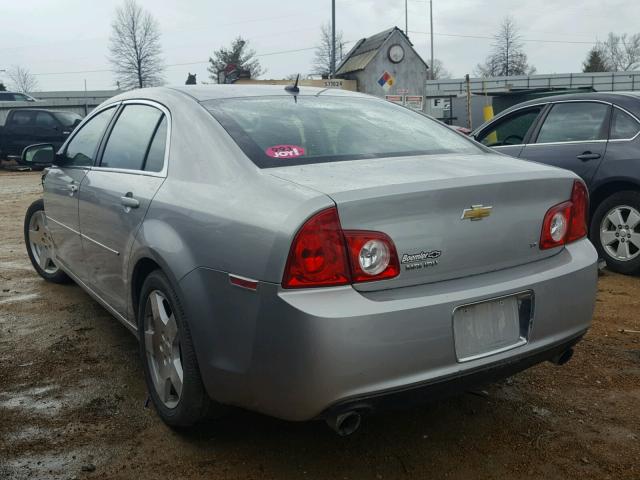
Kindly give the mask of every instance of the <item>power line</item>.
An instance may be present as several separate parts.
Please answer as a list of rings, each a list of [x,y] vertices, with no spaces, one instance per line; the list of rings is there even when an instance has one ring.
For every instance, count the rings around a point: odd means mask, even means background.
[[[42,76],[49,75],[81,74],[86,73],[100,73],[111,72],[114,70],[108,69],[96,69],[92,70],[69,71],[55,72],[49,72],[33,73],[32,75]],[[283,50],[258,54],[254,55],[257,57],[261,57],[306,51],[314,50],[318,47],[314,46],[312,47],[308,47],[296,49]],[[197,65],[202,64],[208,64],[210,60],[204,60],[202,61],[198,61],[178,63],[168,64],[164,66],[167,68],[181,66]],[[353,43],[353,41],[344,41],[343,44]]]
[[[562,40],[530,39],[519,39],[519,41],[526,42],[554,43],[567,44],[583,44],[594,45],[598,42],[592,41],[580,41]],[[434,32],[433,35],[439,36],[454,37],[464,38],[483,39],[488,39],[493,40],[496,38],[494,36],[484,35],[472,35],[456,34],[438,33]],[[410,31],[410,33],[429,35],[431,32],[419,31]]]

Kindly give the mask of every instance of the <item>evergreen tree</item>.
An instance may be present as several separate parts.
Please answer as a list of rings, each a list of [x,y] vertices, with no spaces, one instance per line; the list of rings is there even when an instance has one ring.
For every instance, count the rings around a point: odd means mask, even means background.
[[[583,64],[583,72],[605,72],[609,71],[607,63],[601,51],[596,46],[589,51],[587,58]]]
[[[208,67],[209,77],[215,81],[220,81],[220,73],[225,71],[229,67],[233,67],[238,71],[249,71],[251,78],[256,78],[263,74],[264,70],[256,56],[255,51],[249,48],[246,40],[239,36],[234,40],[229,48],[223,47],[214,52],[213,57],[209,57],[210,66]]]

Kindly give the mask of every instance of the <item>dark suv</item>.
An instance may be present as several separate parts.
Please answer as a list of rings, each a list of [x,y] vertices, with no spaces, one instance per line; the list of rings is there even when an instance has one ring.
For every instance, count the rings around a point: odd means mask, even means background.
[[[504,154],[569,169],[581,176],[589,187],[591,198],[590,238],[611,269],[621,273],[633,273],[640,270],[640,92],[622,92],[618,93],[591,93],[553,96],[522,103],[508,109],[475,130],[472,134],[476,140]]]

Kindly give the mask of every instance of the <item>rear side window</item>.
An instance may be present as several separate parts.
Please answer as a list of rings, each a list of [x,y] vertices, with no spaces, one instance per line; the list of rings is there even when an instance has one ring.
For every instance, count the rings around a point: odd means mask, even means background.
[[[106,128],[110,121],[115,111],[115,106],[102,111],[87,121],[69,143],[66,149],[64,166],[93,166],[96,151]]]
[[[146,105],[127,104],[117,119],[106,143],[100,166],[107,168],[113,168],[137,170],[142,170],[145,158],[153,135],[163,115],[161,111],[153,107]]]
[[[436,121],[409,109],[381,100],[346,96],[318,95],[283,96],[238,98],[208,101],[202,103],[222,125],[249,158],[257,165],[262,168],[369,158],[384,158],[413,155],[426,155],[442,153],[462,153],[479,154],[483,151],[472,142]]]
[[[484,130],[477,140],[489,147],[522,144],[529,130],[541,111],[541,107],[537,107],[528,110],[514,113],[499,121],[487,130]]]
[[[73,125],[79,123],[83,118],[79,115],[74,113],[64,112],[56,112],[54,115],[63,126],[68,127],[75,126]]]
[[[167,133],[167,120],[164,116],[157,128],[150,146],[144,166],[144,171],[158,172],[162,170],[164,163],[166,143]]]
[[[35,122],[37,126],[42,127],[53,127],[57,126],[57,122],[51,114],[47,112],[37,112],[36,116],[36,120]]]
[[[36,112],[25,110],[18,110],[14,112],[12,119],[12,123],[18,126],[22,126],[27,125],[32,123],[35,115],[33,114]]]
[[[612,117],[610,139],[614,140],[617,139],[629,139],[634,137],[640,130],[640,124],[632,117],[623,111],[614,107]]]
[[[5,92],[0,92],[0,101],[14,101],[14,95],[13,93]]]
[[[606,139],[606,122],[609,109],[609,105],[592,102],[570,102],[554,104],[546,118],[538,134],[537,143],[584,141],[589,141]]]

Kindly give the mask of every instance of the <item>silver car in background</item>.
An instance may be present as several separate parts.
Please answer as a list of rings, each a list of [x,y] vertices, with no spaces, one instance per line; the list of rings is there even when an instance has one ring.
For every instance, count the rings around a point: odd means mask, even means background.
[[[596,252],[585,236],[588,195],[583,182],[570,171],[503,157],[420,114],[377,98],[339,90],[253,86],[197,86],[135,90],[108,100],[89,115],[56,154],[47,144],[26,148],[24,156],[55,155],[43,178],[44,198],[32,204],[25,218],[25,241],[34,267],[44,279],[60,282],[72,279],[139,337],[144,372],[152,401],[162,419],[171,426],[191,425],[224,405],[238,406],[288,420],[326,419],[341,435],[356,430],[362,415],[392,406],[423,402],[440,395],[506,376],[548,359],[562,365],[571,355],[571,348],[590,327],[597,282]]]

